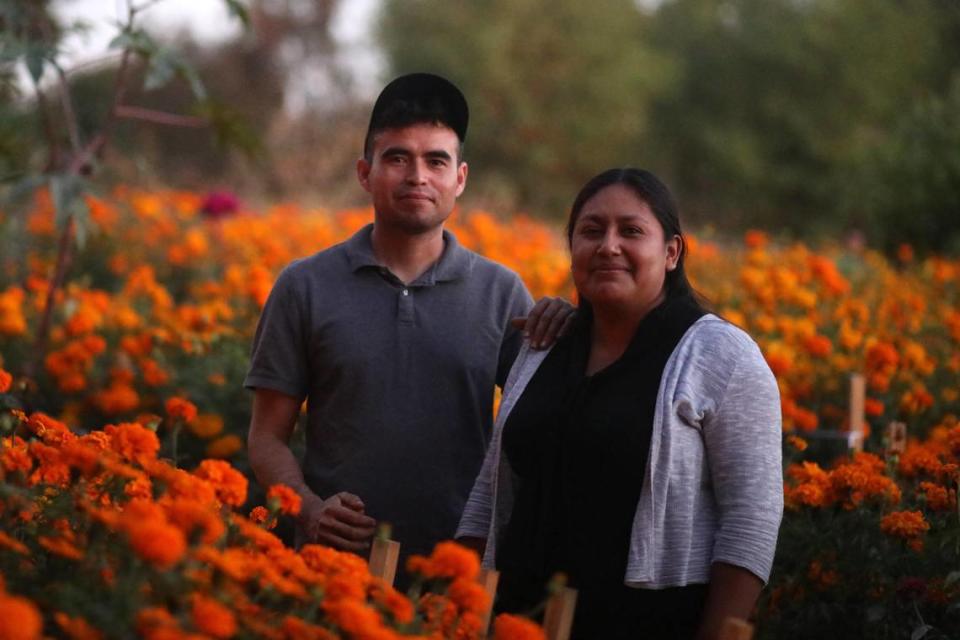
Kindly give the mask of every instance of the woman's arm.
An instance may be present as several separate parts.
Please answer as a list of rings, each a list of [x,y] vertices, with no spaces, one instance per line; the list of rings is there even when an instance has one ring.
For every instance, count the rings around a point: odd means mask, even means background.
[[[763,581],[747,570],[727,563],[717,562],[712,565],[707,599],[703,612],[697,640],[715,640],[719,638],[725,619],[732,617],[745,620],[750,617],[754,604],[763,586]]]

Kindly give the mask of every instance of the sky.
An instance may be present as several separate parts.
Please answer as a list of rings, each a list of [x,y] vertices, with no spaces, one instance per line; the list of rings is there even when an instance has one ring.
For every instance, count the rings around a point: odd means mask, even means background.
[[[142,25],[156,35],[174,35],[185,30],[190,32],[198,42],[211,45],[231,39],[241,32],[242,27],[239,21],[231,17],[223,0],[159,0],[141,13]],[[109,56],[108,45],[117,32],[116,25],[119,19],[126,15],[127,0],[57,0],[53,6],[57,15],[66,23],[82,21],[89,26],[84,34],[71,35],[63,44],[63,54],[67,70],[78,64],[94,63]],[[357,79],[357,90],[364,94],[374,95],[380,82],[377,74],[381,63],[375,51],[369,46],[371,22],[379,0],[345,0],[340,2],[333,26],[333,35],[339,42],[343,58],[352,68]],[[132,0],[140,4],[146,4],[148,0]]]

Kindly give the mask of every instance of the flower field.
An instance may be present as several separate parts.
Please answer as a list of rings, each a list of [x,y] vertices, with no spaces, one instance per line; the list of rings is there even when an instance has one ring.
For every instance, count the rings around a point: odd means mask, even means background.
[[[254,212],[226,210],[200,194],[122,189],[88,203],[95,228],[72,256],[66,287],[56,292],[48,347],[39,354],[34,341],[50,288],[59,236],[51,201],[42,193],[25,214],[0,216],[0,638],[227,637],[325,638],[477,637],[484,596],[474,584],[476,557],[445,544],[419,566],[428,596],[410,599],[371,577],[360,559],[313,545],[293,553],[269,528],[279,522],[281,531],[299,505],[285,488],[249,485],[243,443],[251,400],[241,387],[253,330],[274,278],[286,263],[344,239],[372,219],[370,210],[324,211],[283,204]],[[863,248],[776,243],[758,231],[733,244],[696,235],[689,240],[688,271],[716,311],[756,338],[780,384],[785,430],[785,514],[774,574],[757,610],[758,637],[960,638],[960,424],[960,259],[915,258],[905,245],[893,261]],[[487,212],[458,212],[449,225],[463,244],[518,271],[534,295],[573,296],[561,231],[523,216],[499,218]],[[847,453],[849,377],[856,372],[866,377],[866,452]],[[498,638],[533,638],[542,632],[509,616],[495,623]],[[903,452],[887,451],[886,425],[895,420],[906,423],[908,439]]]

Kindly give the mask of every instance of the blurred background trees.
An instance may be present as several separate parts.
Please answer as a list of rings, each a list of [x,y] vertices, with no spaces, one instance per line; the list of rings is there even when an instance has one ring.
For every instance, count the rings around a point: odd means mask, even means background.
[[[378,0],[366,48],[382,62],[376,68],[358,67],[336,36],[334,23],[346,4],[337,0],[249,0],[250,30],[219,47],[200,46],[179,33],[175,47],[193,61],[209,91],[216,126],[200,131],[125,126],[109,164],[113,179],[201,189],[226,186],[251,199],[295,198],[337,207],[366,202],[352,175],[375,89],[395,74],[426,69],[450,76],[466,91],[473,117],[466,150],[472,173],[464,204],[560,219],[583,181],[603,168],[624,163],[645,166],[663,176],[676,191],[688,223],[733,233],[750,226],[806,237],[864,234],[869,243],[889,249],[907,241],[920,250],[960,251],[960,6],[955,0],[601,0],[494,0],[453,3],[436,0]],[[0,172],[10,173],[33,149],[39,126],[32,96],[18,88],[0,60]],[[107,69],[70,74],[82,120],[93,124],[103,115]],[[189,104],[189,86],[174,83],[135,97],[145,106],[177,112]],[[216,141],[231,136],[242,143],[226,149]]]

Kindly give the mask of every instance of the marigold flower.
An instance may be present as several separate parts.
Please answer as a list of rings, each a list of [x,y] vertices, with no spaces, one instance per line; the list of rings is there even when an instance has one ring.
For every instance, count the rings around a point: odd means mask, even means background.
[[[243,448],[243,440],[238,436],[234,434],[228,434],[211,441],[207,446],[205,452],[208,457],[213,458],[225,459],[233,456]]]
[[[216,638],[229,638],[237,632],[237,623],[233,612],[221,603],[211,598],[195,593],[192,599],[192,618],[195,626],[202,632]]]
[[[0,593],[0,640],[35,640],[41,637],[43,623],[41,615],[35,604],[26,598]]]
[[[477,614],[484,614],[491,604],[490,597],[482,585],[472,580],[462,578],[458,578],[451,583],[446,593],[450,599],[459,609]]]
[[[12,382],[13,378],[11,374],[2,368],[0,368],[0,393],[6,393],[10,389]]]
[[[124,459],[142,464],[156,458],[160,445],[156,433],[138,423],[124,423],[117,425],[107,425],[103,430],[110,438],[112,449],[121,455]]]
[[[787,441],[790,445],[792,447],[799,452],[805,451],[808,447],[807,441],[800,437],[792,435],[787,437]]]
[[[267,493],[268,500],[276,501],[278,510],[285,515],[297,516],[300,512],[302,499],[301,496],[288,486],[281,484],[276,484],[271,486]]]
[[[881,530],[889,535],[902,538],[906,540],[918,537],[930,529],[921,511],[900,511],[891,513],[883,517],[881,521]]]
[[[530,620],[517,615],[507,614],[499,614],[494,621],[494,640],[546,640],[546,636],[544,630],[539,626]]]
[[[105,635],[96,629],[81,616],[71,617],[61,611],[54,614],[54,619],[57,624],[63,631],[66,636],[72,640],[101,640]]]
[[[956,491],[930,482],[921,482],[919,488],[925,499],[927,507],[933,511],[952,511],[957,505],[957,498]]]
[[[193,434],[202,439],[210,439],[220,434],[224,427],[223,418],[216,414],[208,413],[198,414],[192,421],[188,422],[188,428]]]
[[[276,525],[276,521],[271,521],[268,525],[267,523],[270,518],[268,510],[262,506],[257,506],[252,509],[249,515],[250,520],[259,525],[267,525],[267,528],[274,528]]]
[[[220,460],[212,460],[208,459],[201,462],[193,474],[207,481],[213,486],[219,500],[225,504],[236,507],[242,506],[246,500],[248,483],[247,478],[228,463]]]
[[[4,548],[13,551],[22,555],[29,555],[30,552],[28,547],[5,532],[0,529],[0,548]]]
[[[408,569],[412,572],[419,573],[428,578],[463,578],[471,580],[477,576],[480,567],[478,555],[474,551],[453,542],[445,541],[437,544],[428,559],[421,556],[411,556],[408,560]]]
[[[127,522],[126,527],[131,545],[136,553],[149,562],[160,568],[167,568],[181,559],[187,550],[186,538],[180,529],[160,519],[150,519]]]
[[[173,420],[181,420],[185,423],[190,423],[197,415],[197,407],[192,403],[184,398],[175,396],[168,399],[165,404],[166,414]]]
[[[52,553],[73,560],[82,560],[84,556],[83,552],[71,541],[65,537],[39,536],[37,541],[43,548]]]

